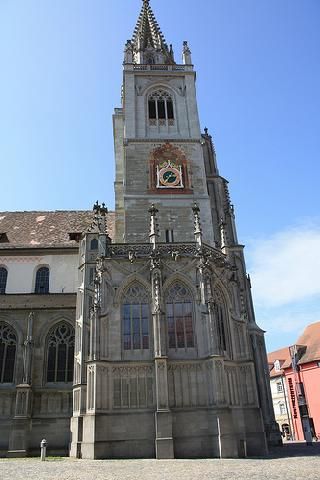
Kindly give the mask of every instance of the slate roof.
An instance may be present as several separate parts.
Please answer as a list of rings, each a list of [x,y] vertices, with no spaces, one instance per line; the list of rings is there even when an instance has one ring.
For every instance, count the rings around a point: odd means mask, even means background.
[[[28,248],[77,247],[78,244],[76,240],[70,240],[69,233],[81,233],[87,230],[91,225],[93,221],[93,211],[25,211],[23,212],[0,212],[0,250],[19,248]],[[114,235],[114,212],[109,212],[107,221],[108,227],[108,234],[112,239]]]

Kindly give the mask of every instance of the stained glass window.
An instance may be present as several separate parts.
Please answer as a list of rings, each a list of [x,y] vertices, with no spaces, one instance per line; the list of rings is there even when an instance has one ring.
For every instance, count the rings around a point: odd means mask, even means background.
[[[47,369],[47,382],[71,382],[73,378],[74,350],[74,338],[75,340],[74,329],[69,324],[62,322],[53,328],[49,334],[47,345],[48,350]]]
[[[130,350],[149,349],[149,313],[150,309],[149,304],[149,299],[146,291],[143,286],[136,282],[129,287],[126,292],[123,299],[122,308],[123,334],[123,346],[124,350]]]
[[[0,325],[0,383],[13,383],[16,352],[17,339],[14,331],[8,324],[1,322]]]
[[[2,267],[0,267],[0,294],[5,294],[6,287],[7,281],[8,272],[6,268]]]
[[[166,308],[168,331],[168,338],[169,348],[190,348],[194,347],[193,315],[193,305],[191,293],[185,286],[180,283],[176,283],[168,290],[166,297]]]
[[[42,267],[37,270],[36,276],[35,289],[35,293],[40,294],[44,294],[49,293],[49,268],[47,267]]]

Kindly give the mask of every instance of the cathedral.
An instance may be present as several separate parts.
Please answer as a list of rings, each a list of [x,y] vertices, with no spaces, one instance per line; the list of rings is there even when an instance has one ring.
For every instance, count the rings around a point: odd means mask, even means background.
[[[121,107],[114,110],[113,121],[116,177],[115,182],[115,212],[109,212],[104,204],[95,203],[93,211],[18,212],[0,212],[0,456],[22,456],[38,454],[40,441],[46,437],[49,453],[86,459],[145,458],[238,457],[267,454],[268,444],[279,443],[271,400],[264,334],[255,321],[249,276],[246,271],[243,249],[237,238],[234,209],[228,193],[228,182],[219,174],[214,145],[207,129],[200,129],[195,86],[196,76],[188,43],[183,41],[181,62],[176,61],[172,47],[167,45],[148,0],[144,0],[132,38],[125,43]]]

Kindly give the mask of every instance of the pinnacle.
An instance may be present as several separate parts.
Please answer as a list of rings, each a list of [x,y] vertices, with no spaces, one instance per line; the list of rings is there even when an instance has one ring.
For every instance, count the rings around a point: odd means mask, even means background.
[[[135,27],[132,39],[132,44],[135,51],[144,51],[147,49],[154,49],[154,50],[162,53],[166,59],[166,63],[174,63],[172,55],[169,51],[166,41],[153,12],[150,5],[149,0],[143,0],[141,9],[136,26]]]

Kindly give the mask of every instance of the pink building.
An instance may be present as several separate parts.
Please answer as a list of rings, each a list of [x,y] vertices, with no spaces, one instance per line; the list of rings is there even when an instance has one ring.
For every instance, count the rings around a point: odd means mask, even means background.
[[[275,376],[275,371],[279,365],[278,361],[281,361],[281,372],[277,371],[285,383],[286,400],[290,410],[290,422],[292,437],[296,440],[305,440],[309,443],[317,437],[320,441],[320,321],[307,326],[303,333],[294,345],[287,348],[287,355],[283,356],[284,349],[281,349],[282,359],[275,358],[276,351],[268,354],[271,380]]]

